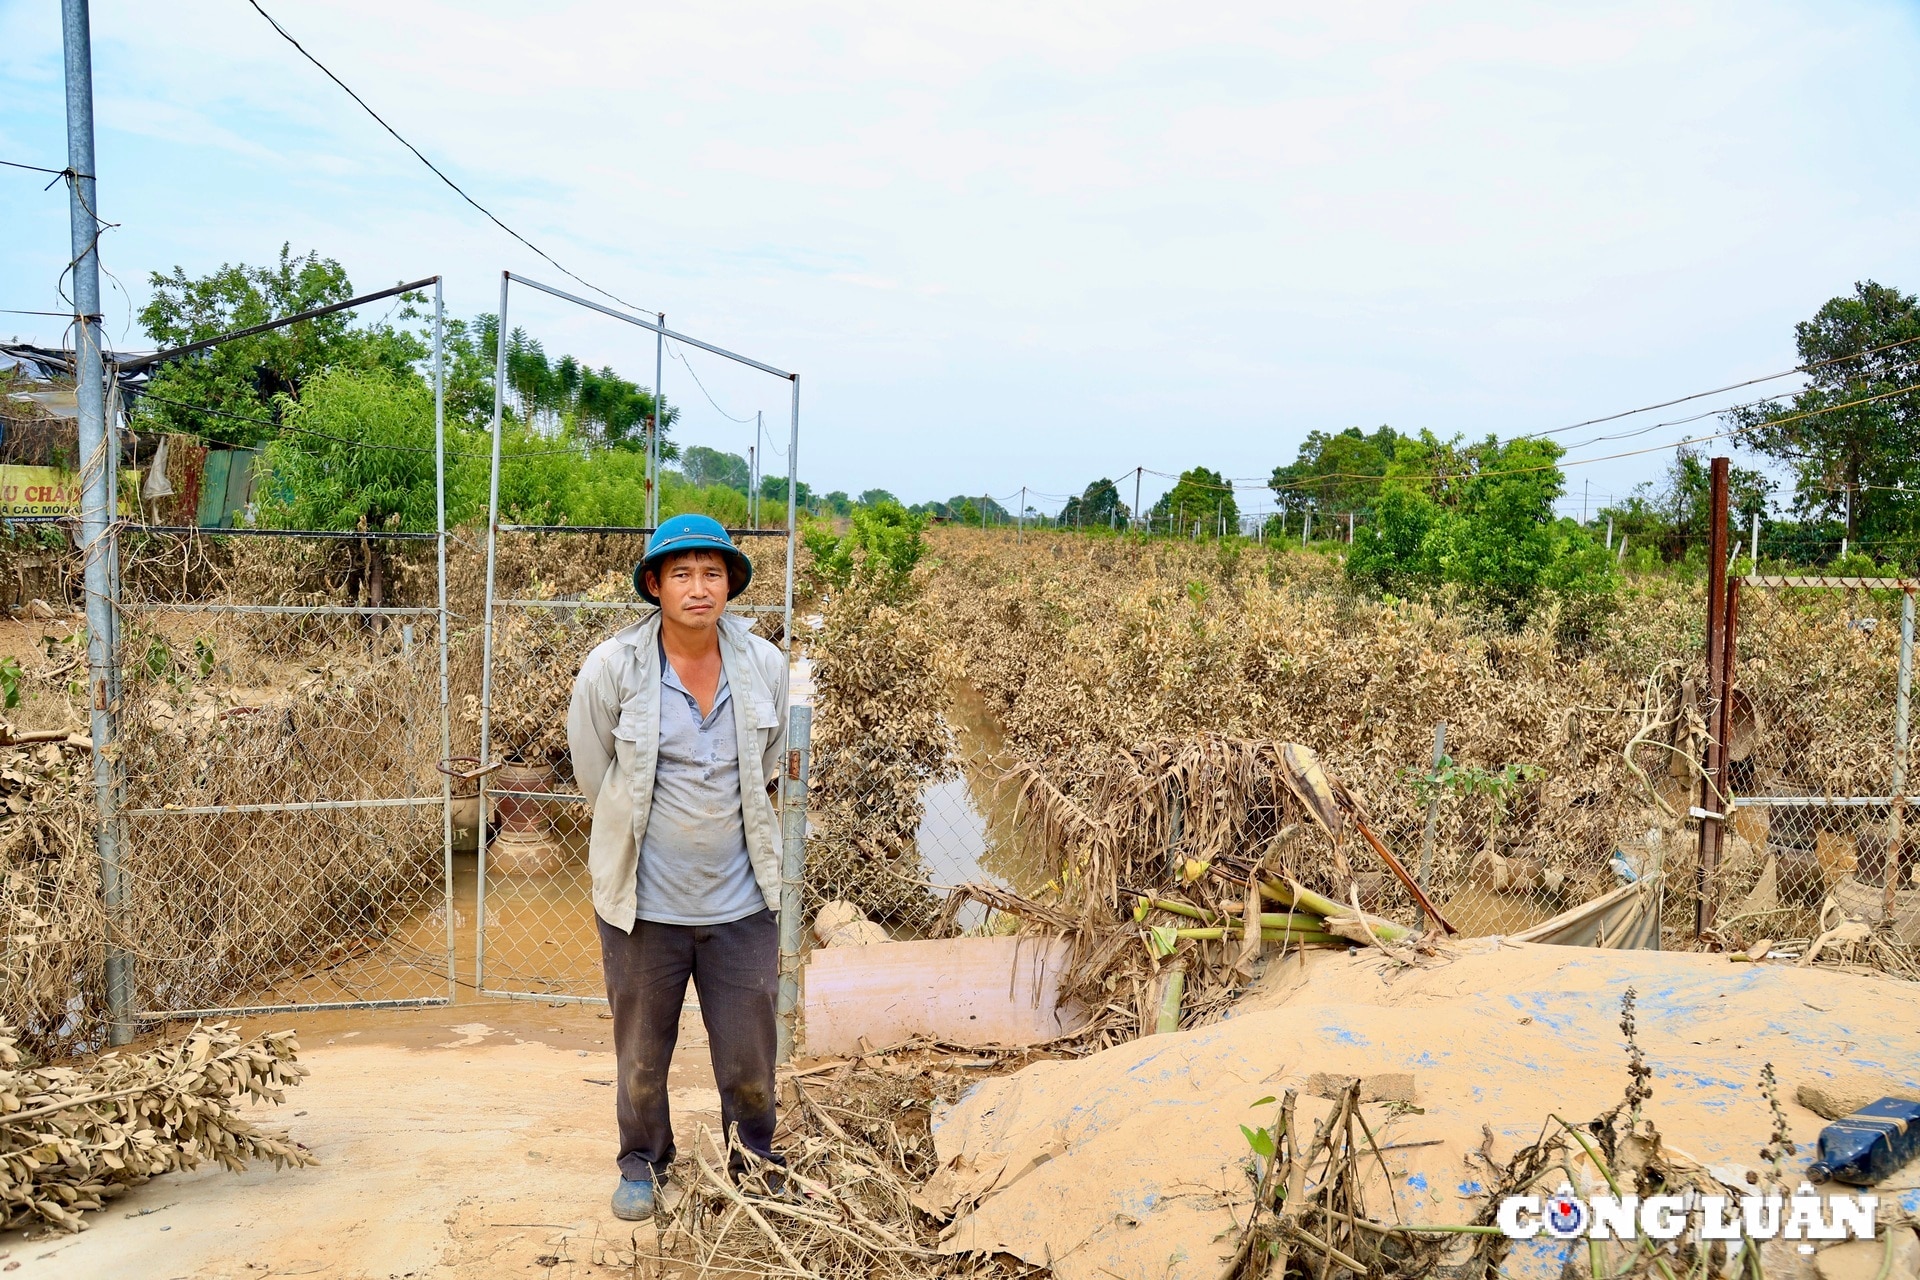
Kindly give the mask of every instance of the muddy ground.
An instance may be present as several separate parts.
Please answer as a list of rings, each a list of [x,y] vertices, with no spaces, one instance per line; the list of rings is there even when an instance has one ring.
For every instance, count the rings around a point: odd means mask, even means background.
[[[592,1262],[604,1250],[645,1244],[652,1230],[620,1222],[607,1209],[616,1174],[611,1023],[591,1006],[491,1001],[415,1011],[305,1015],[251,1021],[250,1030],[297,1026],[310,1078],[287,1094],[286,1106],[255,1108],[258,1124],[287,1130],[318,1157],[318,1167],[293,1170],[256,1168],[238,1176],[216,1168],[156,1179],[88,1217],[90,1229],[77,1235],[0,1233],[0,1274],[21,1280],[118,1280],[122,1278],[250,1280],[264,1276],[310,1276],[322,1280],[437,1280],[526,1275],[556,1280],[626,1272]],[[684,1152],[702,1125],[718,1128],[718,1105],[698,1011],[687,1011],[670,1080],[677,1132]]]

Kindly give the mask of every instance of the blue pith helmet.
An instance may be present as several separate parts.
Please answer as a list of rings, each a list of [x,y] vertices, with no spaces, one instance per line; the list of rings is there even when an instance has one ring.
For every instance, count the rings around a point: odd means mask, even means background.
[[[656,568],[665,557],[676,552],[699,550],[719,551],[727,564],[729,584],[728,600],[735,598],[748,587],[753,575],[752,562],[736,546],[720,523],[709,516],[697,514],[681,514],[663,521],[649,539],[643,558],[634,570],[634,585],[639,595],[649,603],[659,605],[659,598],[647,589],[644,576],[649,568]]]

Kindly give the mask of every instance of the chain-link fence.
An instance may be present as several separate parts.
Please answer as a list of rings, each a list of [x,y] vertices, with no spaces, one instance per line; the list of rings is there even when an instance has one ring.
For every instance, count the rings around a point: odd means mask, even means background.
[[[120,714],[115,812],[124,898],[117,934],[131,961],[135,1017],[332,1004],[385,1005],[446,1001],[453,981],[444,781],[437,769],[448,725],[440,678],[443,636],[432,535],[324,537],[127,531],[122,537],[118,661]]]
[[[1910,809],[1885,797],[1745,796],[1738,798],[1715,880],[1718,931],[1750,944],[1754,939],[1811,939],[1823,931],[1822,914],[1830,899],[1848,916],[1870,922],[1882,920],[1892,905],[1895,934],[1909,946],[1920,945],[1920,886],[1915,883],[1916,848],[1906,828]]]
[[[478,795],[455,808],[462,816],[456,847],[456,893],[474,893],[476,925],[475,983],[483,994],[571,1001],[605,999],[587,863],[589,814],[571,769],[565,724],[574,678],[588,655],[604,641],[655,612],[635,595],[632,572],[644,553],[647,530],[532,528],[504,525],[496,541],[489,662],[461,716],[461,753],[499,765],[477,781],[489,816],[483,831],[474,819],[482,802]],[[786,629],[783,598],[788,543],[785,530],[733,530],[756,566],[752,585],[727,611],[753,618],[756,632],[778,644]]]

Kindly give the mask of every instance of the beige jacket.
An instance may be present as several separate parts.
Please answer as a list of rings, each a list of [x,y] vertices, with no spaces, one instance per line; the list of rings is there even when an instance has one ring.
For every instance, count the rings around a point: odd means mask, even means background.
[[[575,778],[592,811],[588,861],[595,912],[610,925],[629,932],[635,920],[639,847],[649,819],[659,739],[659,616],[657,612],[615,633],[588,656],[575,680],[568,717],[568,736]],[[790,669],[780,649],[751,632],[748,621],[723,614],[719,621],[720,649],[735,718],[744,829],[753,873],[768,909],[778,911],[780,891],[780,839],[776,808],[766,789],[778,776],[786,729]]]

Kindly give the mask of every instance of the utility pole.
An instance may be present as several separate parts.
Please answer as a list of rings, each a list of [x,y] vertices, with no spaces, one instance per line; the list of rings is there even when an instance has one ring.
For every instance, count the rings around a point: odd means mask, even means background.
[[[1581,524],[1584,526],[1587,522],[1588,514],[1588,497],[1590,489],[1590,478],[1583,478],[1583,491],[1582,514]]]
[[[1348,536],[1347,540],[1350,546],[1354,540],[1354,513],[1350,510],[1348,514]]]
[[[1020,505],[1017,517],[1017,526],[1016,539],[1017,545],[1023,542],[1024,522],[1024,512],[1026,508],[1026,485],[1021,487]]]
[[[1140,503],[1142,467],[1136,466],[1136,484],[1135,501],[1132,512],[1135,521],[1139,520],[1141,512]],[[1150,535],[1151,526],[1149,521],[1148,530]]]
[[[78,445],[83,486],[81,516],[93,777],[98,822],[96,836],[106,928],[106,977],[110,1044],[124,1045],[133,1039],[131,975],[124,935],[126,896],[120,861],[122,831],[116,812],[118,776],[115,718],[118,682],[114,673],[117,621],[110,591],[118,554],[109,497],[118,463],[116,425],[107,421],[97,247],[99,231],[91,71],[90,18],[87,0],[62,0],[72,255]]]
[[[749,449],[748,517],[749,527],[757,527],[757,445]]]
[[[1751,549],[1752,573],[1757,574],[1759,570],[1760,512],[1756,509],[1751,515]]]
[[[1612,551],[1613,547],[1613,542],[1614,524],[1613,517],[1610,515],[1607,522],[1606,546],[1608,551]]]
[[[656,377],[654,389],[654,409],[647,450],[648,490],[648,505],[646,521],[649,528],[657,528],[659,523],[659,505],[660,437],[664,424],[664,401],[662,385],[663,376],[665,313],[656,313],[658,325],[656,332]]]
[[[1841,559],[1846,558],[1849,552],[1852,513],[1851,484],[1844,487],[1843,491],[1845,506],[1845,513],[1843,525],[1843,536],[1841,552]]]

